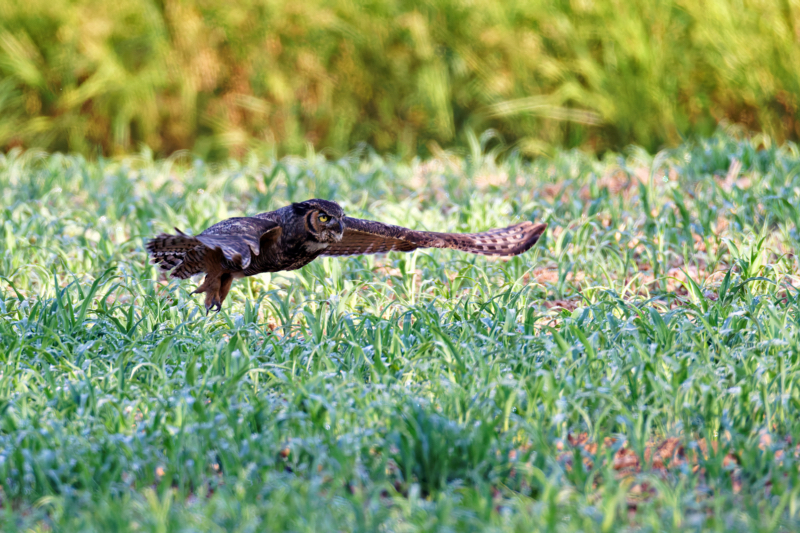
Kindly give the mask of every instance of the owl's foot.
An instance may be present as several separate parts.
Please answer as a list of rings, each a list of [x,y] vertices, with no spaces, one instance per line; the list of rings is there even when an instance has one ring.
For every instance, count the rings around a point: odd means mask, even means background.
[[[214,276],[207,274],[203,283],[191,294],[196,294],[205,293],[205,299],[204,304],[206,311],[207,316],[212,308],[216,308],[217,313],[221,308],[221,301],[219,297],[220,280],[219,276]]]
[[[213,309],[217,312],[221,311],[222,303],[226,298],[232,284],[233,278],[231,274],[226,273],[214,275],[207,274],[203,283],[191,294],[206,293],[204,304],[207,314]]]

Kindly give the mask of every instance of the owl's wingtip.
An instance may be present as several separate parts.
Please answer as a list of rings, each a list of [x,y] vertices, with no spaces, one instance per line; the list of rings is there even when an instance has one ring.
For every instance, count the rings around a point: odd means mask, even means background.
[[[527,251],[535,245],[544,233],[548,225],[545,223],[540,223],[533,226],[533,227],[523,240],[522,245],[510,255],[518,255]]]
[[[545,223],[540,223],[536,225],[535,225],[532,231],[531,235],[535,235],[537,239],[545,232],[549,224]]]

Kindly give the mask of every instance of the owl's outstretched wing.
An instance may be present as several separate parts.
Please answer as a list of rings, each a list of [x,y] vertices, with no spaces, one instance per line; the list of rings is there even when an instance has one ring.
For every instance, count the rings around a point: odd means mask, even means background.
[[[511,256],[521,254],[533,246],[546,229],[546,224],[534,224],[528,221],[504,228],[468,234],[417,231],[406,228],[373,221],[344,217],[343,222],[345,229],[341,241],[328,246],[321,254],[328,256],[338,256],[385,253],[391,251],[410,251],[420,248],[450,248],[477,254],[490,255]]]
[[[226,262],[225,267],[232,270],[244,270],[249,266],[253,257],[259,255],[265,242],[274,242],[280,234],[281,229],[276,220],[252,217],[238,217],[225,220],[210,227],[198,235],[192,237],[175,228],[178,235],[161,234],[147,242],[147,249],[154,263],[158,263],[164,270],[174,269],[171,276],[184,279],[201,272],[208,272],[209,268],[222,267],[222,260]],[[217,249],[221,252],[222,257],[214,253]]]

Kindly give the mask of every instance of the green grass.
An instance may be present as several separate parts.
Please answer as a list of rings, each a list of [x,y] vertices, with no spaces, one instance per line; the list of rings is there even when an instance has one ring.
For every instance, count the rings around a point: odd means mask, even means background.
[[[551,153],[555,147],[577,147],[598,153],[636,144],[652,151],[677,146],[683,139],[711,135],[720,121],[739,124],[779,140],[800,138],[800,47],[798,40],[800,6],[788,1],[740,0],[503,0],[368,0],[239,0],[3,0],[0,4],[0,151],[16,147],[111,155],[135,152],[143,143],[165,157],[183,148],[216,160],[240,156],[255,146],[272,146],[279,155],[302,153],[307,143],[340,156],[363,141],[381,152],[411,156],[435,153],[438,148],[468,147],[468,130],[497,129],[508,143],[528,154]]]
[[[405,163],[363,152],[331,162],[314,155],[276,161],[255,156],[217,166],[186,159],[153,161],[148,155],[89,163],[80,157],[13,152],[0,157],[2,215],[0,273],[0,520],[4,531],[602,531],[637,530],[795,531],[800,525],[800,387],[800,310],[797,249],[800,214],[800,153],[794,145],[779,147],[721,135],[651,157],[638,149],[599,160],[574,151],[530,163],[514,157],[499,161],[477,141],[470,156]],[[206,317],[190,282],[166,282],[145,259],[144,239],[173,226],[196,231],[223,217],[262,211],[310,197],[336,198],[350,213],[420,228],[476,231],[525,219],[546,220],[549,233],[531,252],[505,262],[440,250],[316,262],[296,272],[263,275],[236,284],[222,312]],[[682,447],[659,468],[652,446],[675,441]],[[622,469],[624,457],[640,468]]]

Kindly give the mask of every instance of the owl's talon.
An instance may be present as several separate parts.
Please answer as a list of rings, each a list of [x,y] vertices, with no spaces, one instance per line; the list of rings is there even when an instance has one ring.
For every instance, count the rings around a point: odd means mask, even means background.
[[[219,298],[218,294],[211,294],[209,293],[206,298],[205,305],[207,315],[213,310],[219,312],[221,309],[222,302]]]

